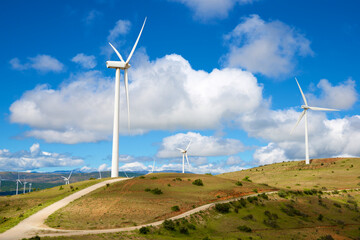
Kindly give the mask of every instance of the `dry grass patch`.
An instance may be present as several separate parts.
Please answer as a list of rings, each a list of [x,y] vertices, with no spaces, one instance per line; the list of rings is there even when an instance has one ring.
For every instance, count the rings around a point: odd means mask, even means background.
[[[270,191],[270,187],[259,185],[249,182],[244,182],[242,186],[236,186],[236,181],[209,175],[169,173],[157,173],[146,175],[144,179],[140,177],[126,181],[112,184],[108,187],[97,190],[61,209],[49,217],[47,224],[52,227],[70,229],[104,229],[138,225],[155,221],[173,216],[210,202],[237,197],[248,194],[253,193],[253,189],[257,189],[259,192]],[[150,191],[145,191],[145,189],[154,189],[159,188],[163,194],[154,194]],[[197,179],[201,179],[204,185],[202,186],[193,185],[192,182]],[[171,209],[174,205],[179,206],[180,211],[175,212]]]

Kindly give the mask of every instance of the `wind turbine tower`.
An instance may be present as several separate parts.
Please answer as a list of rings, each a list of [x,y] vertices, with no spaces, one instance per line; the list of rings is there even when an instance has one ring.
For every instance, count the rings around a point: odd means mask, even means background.
[[[177,148],[182,154],[182,173],[186,172],[185,171],[184,169],[185,163],[184,158],[186,157],[187,162],[189,170],[190,168],[188,157],[187,152],[191,143],[191,140],[188,145],[185,149]]]
[[[116,69],[115,86],[114,114],[113,131],[112,161],[111,177],[119,177],[119,113],[120,91],[120,70],[124,70],[124,77],[126,97],[127,101],[128,119],[128,127],[130,130],[130,114],[129,105],[128,82],[128,70],[131,66],[129,62],[135,50],[143,30],[144,26],[146,22],[146,17],[145,19],[140,32],[130,54],[125,62],[120,54],[114,46],[110,43],[109,43],[121,61],[106,61],[107,68],[112,68]]]
[[[306,164],[310,164],[309,155],[308,136],[308,128],[307,111],[308,109],[316,111],[340,111],[336,109],[323,108],[317,107],[312,107],[308,105],[307,101],[303,92],[296,78],[295,79],[296,81],[300,91],[305,105],[302,105],[301,108],[304,109],[302,113],[300,115],[297,122],[292,130],[290,134],[292,134],[295,129],[298,125],[302,118],[305,116],[305,150]]]
[[[18,175],[18,179],[16,181],[16,195],[18,195],[18,187],[19,183],[22,184],[22,183],[19,178],[19,172]]]
[[[26,188],[26,184],[29,182],[26,182],[25,178],[24,180],[23,184],[24,182],[23,187],[23,194],[25,194]]]
[[[32,183],[29,183],[29,188],[28,192],[31,192],[31,189]]]

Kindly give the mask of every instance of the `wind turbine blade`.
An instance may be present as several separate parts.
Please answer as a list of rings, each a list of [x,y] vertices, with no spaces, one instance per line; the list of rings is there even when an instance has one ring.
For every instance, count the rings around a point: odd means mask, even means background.
[[[297,79],[295,78],[296,81],[301,93],[303,100],[306,106],[307,105],[308,105],[304,94],[299,84]]]
[[[292,134],[295,129],[298,125],[301,120],[305,114],[307,110],[303,110],[303,111],[299,117],[297,122],[293,129],[291,130],[290,134]]]
[[[336,109],[323,108],[317,107],[309,107],[309,109],[317,111],[340,111]]]
[[[72,170],[68,178],[66,179],[70,179],[72,174]]]
[[[128,64],[134,52],[139,40],[143,30],[144,26],[146,22],[147,17],[146,17],[142,26],[141,30],[135,43],[129,56],[128,57],[127,62],[126,60],[126,64]]]
[[[188,145],[185,150],[187,151],[192,141],[190,140],[189,144]]]
[[[190,166],[187,153],[185,153],[185,155],[187,162],[189,170],[190,170]]]
[[[128,120],[128,129],[130,132],[130,114],[129,99],[128,78],[128,70],[127,67],[124,71],[124,78],[125,86],[126,98],[127,104]]]
[[[184,151],[186,151],[180,148],[175,148],[178,150],[182,152]]]
[[[121,62],[125,62],[124,61],[122,57],[115,47],[109,42],[110,45],[116,53],[119,58],[121,61]]]

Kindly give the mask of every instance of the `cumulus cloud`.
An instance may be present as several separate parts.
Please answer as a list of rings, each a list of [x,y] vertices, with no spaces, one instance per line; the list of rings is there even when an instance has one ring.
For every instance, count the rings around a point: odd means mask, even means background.
[[[238,165],[242,163],[242,161],[240,157],[238,156],[231,156],[227,159],[226,164],[229,165]]]
[[[309,55],[313,55],[310,45],[310,41],[296,29],[291,27],[280,21],[272,21],[266,22],[257,15],[253,15],[244,18],[242,22],[235,27],[236,28],[224,37],[229,46],[229,53],[223,57],[226,66],[235,67],[241,67],[253,73],[259,73],[269,77],[277,77],[286,75],[292,72],[296,64],[296,57],[300,56],[304,57]]]
[[[30,57],[28,58],[28,62],[22,64],[18,58],[14,58],[10,60],[10,63],[13,69],[17,70],[21,70],[34,69],[44,73],[51,72],[59,72],[63,71],[64,67],[64,65],[59,61],[55,58],[48,55],[38,55],[35,57]]]
[[[172,54],[151,62],[143,58],[140,64],[129,71],[131,81],[129,85],[131,122],[131,134],[142,133],[152,130],[200,129],[216,129],[225,122],[230,120],[234,117],[258,107],[262,100],[262,87],[251,73],[236,69],[226,68],[221,70],[215,69],[210,73],[200,70],[193,70],[188,61],[178,55]],[[89,71],[89,72],[73,75],[56,89],[52,89],[45,85],[39,85],[34,89],[24,93],[22,97],[10,106],[10,122],[29,125],[32,129],[24,135],[43,139],[49,142],[58,142],[71,144],[82,142],[94,142],[108,139],[112,132],[114,83],[113,78],[105,78],[99,71]],[[120,93],[120,128],[122,134],[128,134],[127,127],[127,116],[125,95]],[[124,91],[124,87],[121,83],[121,91]]]
[[[238,5],[247,4],[254,2],[256,0],[171,0],[174,1],[179,2],[185,5],[194,11],[195,17],[200,19],[202,20],[206,20],[214,18],[218,18],[222,19],[227,17],[229,12],[233,9],[235,5],[240,4]]]
[[[96,10],[92,10],[90,11],[89,11],[83,19],[83,22],[88,25],[92,24],[95,20],[99,18],[103,15],[100,11]]]
[[[30,147],[30,151],[26,151],[26,150],[13,153],[6,149],[0,149],[0,170],[5,171],[17,171],[32,170],[47,167],[59,167],[76,166],[80,165],[84,163],[83,159],[75,157],[73,157],[68,154],[53,153],[42,151],[39,144],[35,143]]]
[[[108,41],[113,42],[120,36],[122,35],[126,35],[129,31],[131,27],[131,22],[127,20],[123,20],[121,19],[117,21],[114,27],[114,28],[109,31],[109,34],[107,38]]]
[[[163,158],[176,157],[180,156],[179,150],[177,148],[185,149],[191,140],[191,144],[188,150],[188,156],[216,156],[237,154],[245,149],[244,145],[238,140],[234,139],[223,139],[211,136],[203,136],[199,133],[189,132],[187,134],[181,133],[171,136],[164,138],[160,149],[157,154],[157,157]]]
[[[261,165],[269,164],[274,163],[286,161],[288,161],[288,159],[285,155],[285,150],[276,146],[277,145],[271,142],[266,146],[256,149],[256,150],[253,156],[254,160],[258,162]]]
[[[89,56],[82,53],[79,53],[71,59],[74,62],[80,64],[83,68],[90,69],[94,68],[97,64],[96,61],[95,56],[91,55]]]
[[[310,106],[314,106],[325,107],[332,106],[333,108],[344,109],[350,109],[354,104],[357,101],[358,95],[355,88],[355,81],[349,78],[347,81],[337,84],[339,85],[333,86],[327,79],[323,79],[316,85],[321,91],[319,98],[312,94],[308,94],[309,98],[308,103]]]

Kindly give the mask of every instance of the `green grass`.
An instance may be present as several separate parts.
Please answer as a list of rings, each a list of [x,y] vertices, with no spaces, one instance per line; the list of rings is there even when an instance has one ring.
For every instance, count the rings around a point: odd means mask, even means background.
[[[360,183],[360,158],[334,158],[332,159],[313,159],[310,165],[306,165],[304,161],[298,161],[278,163],[235,172],[220,174],[219,177],[222,177],[237,180],[248,179],[256,183],[265,183],[274,187],[295,190],[311,189],[315,188],[319,190],[329,190],[353,188],[358,188]]]
[[[114,228],[138,225],[168,218],[179,214],[210,202],[218,201],[253,193],[253,189],[260,191],[270,191],[271,188],[249,182],[243,183],[243,186],[237,186],[236,181],[209,175],[168,173],[156,173],[122,182],[114,183],[110,187],[97,190],[75,201],[64,208],[57,211],[48,218],[46,224],[52,227],[66,229],[99,229]],[[199,186],[192,184],[197,179],[201,179],[204,186]],[[161,190],[162,194],[155,194],[151,191],[155,189]],[[170,208],[176,205],[180,211],[174,211]]]
[[[229,213],[220,213],[213,208],[173,222],[174,230],[166,229],[164,225],[157,227],[149,227],[149,232],[146,234],[140,234],[138,230],[130,232],[81,236],[61,237],[55,239],[67,240],[71,239],[78,240],[85,239],[89,240],[112,239],[202,239],[207,238],[213,240],[228,239],[232,240],[243,239],[296,239],[300,240],[317,239],[323,236],[331,235],[336,239],[357,239],[360,234],[360,218],[359,211],[345,206],[350,198],[353,201],[351,205],[360,204],[358,191],[353,191],[348,193],[312,195],[297,195],[289,194],[286,199],[278,197],[277,194],[270,195],[269,200],[258,197],[257,201],[247,202],[245,207],[239,207],[238,201],[230,203],[231,207]],[[290,207],[297,210],[299,214],[289,215],[282,209]],[[338,208],[333,205],[334,201],[341,204],[340,213]],[[251,229],[251,232],[241,231],[245,226]],[[273,220],[276,224],[272,226],[268,224],[269,220]],[[319,213],[323,215],[322,221],[318,219]],[[186,227],[187,233],[182,233],[180,231]],[[54,239],[46,237],[40,239],[49,240]],[[320,198],[322,203],[318,204]]]
[[[0,233],[5,231],[11,228],[19,223],[19,222],[49,205],[73,193],[73,192],[70,188],[71,185],[74,189],[74,191],[78,191],[101,181],[106,180],[104,179],[100,180],[89,180],[87,181],[74,183],[69,185],[63,186],[63,190],[59,190],[59,186],[34,192],[29,193],[10,196],[4,196],[0,197]]]

